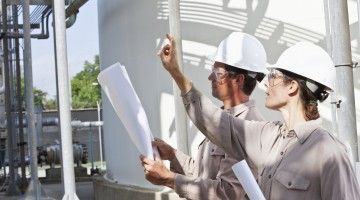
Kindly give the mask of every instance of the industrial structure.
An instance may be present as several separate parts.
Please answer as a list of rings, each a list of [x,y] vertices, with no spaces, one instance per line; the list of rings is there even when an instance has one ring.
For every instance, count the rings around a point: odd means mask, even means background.
[[[148,116],[150,127],[154,135],[162,138],[177,148],[192,155],[196,155],[197,148],[203,137],[186,116],[178,90],[164,70],[156,54],[163,44],[166,32],[174,35],[178,41],[178,56],[184,71],[207,97],[211,94],[207,78],[213,63],[206,57],[213,53],[220,41],[233,31],[241,31],[254,35],[262,42],[268,54],[268,63],[273,64],[283,50],[300,41],[308,41],[321,46],[333,57],[338,77],[337,90],[320,108],[325,127],[335,134],[348,148],[357,173],[360,174],[358,144],[359,117],[360,79],[357,64],[360,58],[360,0],[337,1],[333,0],[298,0],[294,1],[268,0],[263,1],[213,0],[158,0],[154,1],[110,0],[104,1],[98,0],[100,60],[102,70],[118,61],[126,66],[131,80]],[[39,152],[47,151],[53,161],[62,161],[63,199],[77,199],[74,168],[74,156],[79,161],[83,159],[81,145],[73,145],[72,126],[103,126],[106,162],[106,175],[94,179],[95,199],[177,199],[176,194],[165,188],[152,185],[145,180],[138,156],[139,152],[135,148],[106,96],[102,94],[103,114],[103,121],[85,123],[72,121],[70,113],[70,102],[65,29],[75,23],[77,11],[88,0],[2,0],[1,7],[2,18],[1,22],[2,76],[0,107],[1,139],[0,147],[7,150],[9,171],[7,192],[9,196],[19,195],[20,189],[36,199],[43,199],[37,173]],[[48,19],[53,14],[53,25],[56,61],[57,93],[59,112],[50,124],[59,125],[61,133],[61,145],[38,151],[37,127],[32,88],[31,38],[42,39],[48,38],[51,25]],[[266,109],[264,105],[264,92],[257,88],[252,97],[267,120],[279,120],[279,115]],[[14,150],[16,145],[20,147],[21,188],[15,183]],[[26,162],[25,149],[29,149],[31,175],[30,186],[25,174]],[[21,76],[25,81],[25,109],[20,89]],[[19,47],[19,41],[23,41],[23,53]],[[62,156],[54,155],[61,150]],[[24,131],[29,138],[25,140]],[[80,150],[74,154],[73,149]]]

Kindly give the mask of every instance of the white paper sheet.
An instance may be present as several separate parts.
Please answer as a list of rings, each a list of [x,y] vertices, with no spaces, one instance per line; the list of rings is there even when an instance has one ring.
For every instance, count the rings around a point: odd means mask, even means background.
[[[246,161],[242,160],[232,166],[232,170],[233,170],[236,176],[243,187],[248,196],[251,200],[265,200],[265,198],[254,177]]]
[[[149,127],[148,120],[146,114],[136,93],[133,87],[127,72],[124,66],[119,63],[115,63],[101,72],[98,77],[98,80],[102,88],[105,92],[112,105],[114,108],[117,115],[120,119],[124,125],[132,141],[135,145],[141,154],[149,158],[154,159],[154,150],[155,150],[155,155],[159,155],[158,154],[157,150],[152,148],[151,141],[153,140],[153,136]]]

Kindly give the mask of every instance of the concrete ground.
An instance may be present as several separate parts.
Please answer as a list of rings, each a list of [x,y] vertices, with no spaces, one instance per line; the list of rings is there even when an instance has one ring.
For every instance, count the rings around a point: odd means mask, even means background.
[[[61,200],[63,196],[62,187],[61,183],[52,183],[50,184],[42,184],[41,186],[45,193],[45,194],[42,199],[55,200]],[[79,199],[82,200],[90,200],[94,199],[93,187],[93,183],[91,182],[77,182],[76,185],[76,193]],[[12,197],[6,196],[5,192],[1,192],[3,193],[0,193],[0,199],[3,200],[21,200],[19,199],[30,200],[34,198],[28,197],[24,196],[26,195],[16,196]]]
[[[38,167],[38,175],[41,180],[42,178],[41,188],[42,188],[44,194],[42,199],[61,200],[64,194],[63,193],[63,187],[60,181],[54,182],[53,181],[47,182],[42,179],[46,176],[45,175],[45,170],[49,168],[49,166]],[[80,200],[90,200],[94,199],[94,192],[93,183],[91,179],[91,177],[87,178],[79,178],[80,181],[76,182],[76,191],[77,195]],[[30,198],[25,195],[14,196],[12,197],[6,196],[6,192],[0,192],[0,200],[21,200],[23,199],[30,200],[33,198]],[[88,174],[90,174],[91,163],[86,163],[88,164],[82,165],[82,166],[87,168],[88,170]],[[95,166],[100,166],[100,162],[95,162]],[[29,169],[27,169],[27,174],[29,175],[28,179],[30,176]],[[102,171],[106,169],[106,167],[102,167]],[[59,167],[61,166],[57,166],[55,167]],[[0,187],[1,189],[1,184]]]

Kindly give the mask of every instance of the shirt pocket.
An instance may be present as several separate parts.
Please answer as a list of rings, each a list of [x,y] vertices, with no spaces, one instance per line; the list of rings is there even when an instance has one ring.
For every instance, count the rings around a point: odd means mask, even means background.
[[[297,174],[286,171],[279,171],[275,177],[275,178],[279,183],[288,189],[297,190],[304,190],[302,191],[308,190],[308,189],[310,185],[310,181],[304,177],[300,174]]]
[[[210,150],[210,155],[213,156],[220,156],[225,157],[225,152],[222,148],[215,146],[217,145],[212,144]]]

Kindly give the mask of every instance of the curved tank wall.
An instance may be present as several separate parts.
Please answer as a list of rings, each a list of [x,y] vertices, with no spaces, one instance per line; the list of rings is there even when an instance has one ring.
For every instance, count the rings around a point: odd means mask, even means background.
[[[323,1],[303,0],[289,1],[273,0],[258,1],[212,0],[181,1],[181,12],[184,60],[184,69],[197,87],[211,97],[210,87],[207,78],[212,64],[205,57],[214,51],[218,43],[232,31],[242,31],[256,36],[263,44],[268,54],[268,63],[273,64],[284,49],[299,41],[310,41],[320,45],[325,49],[326,40]],[[154,135],[163,138],[176,147],[176,136],[174,128],[174,106],[172,92],[172,83],[168,74],[164,71],[156,54],[162,43],[165,35],[168,31],[168,17],[167,0],[136,0],[108,0],[106,1],[98,1],[100,56],[102,70],[115,62],[119,62],[126,66],[130,77],[148,116],[150,125]],[[106,177],[110,180],[121,184],[134,185],[149,188],[157,188],[146,182],[138,157],[138,152],[131,142],[105,95],[103,95],[104,138],[107,169]],[[353,40],[353,54],[356,61],[359,57],[358,44],[356,40],[357,28],[356,1],[349,1],[351,32]],[[280,119],[278,113],[264,109],[264,92],[257,88],[252,98],[255,99],[260,110],[268,120]],[[194,156],[198,145],[202,138],[197,129],[190,124],[190,129],[189,145]],[[320,108],[326,127],[331,130],[331,114],[330,103],[326,102]],[[356,88],[360,88],[357,77],[359,73],[355,71]],[[360,95],[358,89],[355,94]]]

